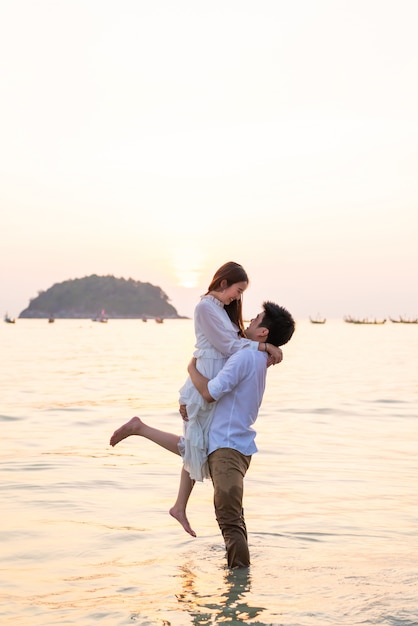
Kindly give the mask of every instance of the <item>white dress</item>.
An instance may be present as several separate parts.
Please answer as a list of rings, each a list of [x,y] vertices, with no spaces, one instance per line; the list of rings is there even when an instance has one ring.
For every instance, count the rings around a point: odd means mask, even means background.
[[[228,357],[238,350],[245,348],[258,350],[258,342],[238,337],[238,328],[232,323],[221,302],[211,295],[205,295],[197,305],[194,312],[194,320],[196,340],[194,355],[197,359],[197,369],[206,377],[210,379],[217,375],[225,363]],[[180,403],[187,405],[188,422],[184,422],[184,435],[179,445],[179,449],[183,457],[183,464],[192,479],[199,481],[209,477],[207,458],[208,431],[216,403],[207,403],[194,386],[189,376],[180,390]]]

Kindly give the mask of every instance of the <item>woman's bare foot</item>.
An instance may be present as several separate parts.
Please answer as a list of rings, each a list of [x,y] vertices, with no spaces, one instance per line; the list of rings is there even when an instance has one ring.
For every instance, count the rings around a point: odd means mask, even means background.
[[[191,536],[196,537],[196,533],[191,527],[184,510],[183,509],[179,510],[174,505],[169,511],[170,515],[174,518],[181,524],[185,531],[191,535]]]
[[[132,435],[140,435],[141,428],[144,424],[139,418],[135,416],[126,423],[116,430],[113,434],[110,439],[110,445],[114,446],[122,440]]]

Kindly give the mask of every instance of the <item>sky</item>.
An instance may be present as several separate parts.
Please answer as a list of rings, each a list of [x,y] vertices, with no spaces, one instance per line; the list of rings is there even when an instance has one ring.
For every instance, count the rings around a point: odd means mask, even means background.
[[[216,0],[0,0],[0,313],[17,317],[31,299],[58,282],[94,274],[130,278],[160,286],[180,315],[190,316],[218,266],[231,259],[244,265],[251,281],[244,295],[244,316],[256,315],[267,298],[287,307],[297,320],[311,316],[418,317],[418,124],[418,3],[414,0]]]

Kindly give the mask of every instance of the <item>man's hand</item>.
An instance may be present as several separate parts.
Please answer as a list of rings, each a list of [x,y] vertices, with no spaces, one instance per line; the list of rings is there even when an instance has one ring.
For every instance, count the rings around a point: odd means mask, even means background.
[[[191,361],[189,363],[187,369],[190,376],[190,369],[194,369],[196,368],[196,364],[197,360],[196,357],[192,357]]]
[[[189,363],[188,368],[188,372],[192,382],[196,389],[201,394],[203,398],[206,402],[210,403],[215,401],[208,391],[208,385],[209,379],[202,375],[198,370],[196,366],[197,360],[194,356]]]
[[[186,405],[182,404],[179,407],[179,412],[182,417],[182,418],[184,421],[188,421],[188,417],[187,412]]]

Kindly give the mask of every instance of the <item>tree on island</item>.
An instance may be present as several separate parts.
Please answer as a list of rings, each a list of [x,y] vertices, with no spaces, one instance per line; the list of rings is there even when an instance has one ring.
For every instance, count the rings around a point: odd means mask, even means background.
[[[147,317],[176,318],[180,317],[174,307],[168,302],[169,298],[160,287],[131,279],[117,278],[111,275],[105,276],[92,275],[87,277],[69,280],[55,284],[47,290],[40,292],[36,298],[30,300],[29,306],[20,313],[19,318],[96,318],[103,309],[107,317],[131,319]]]

